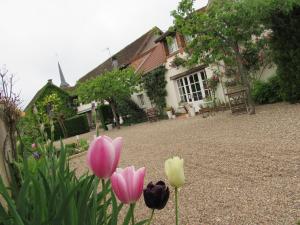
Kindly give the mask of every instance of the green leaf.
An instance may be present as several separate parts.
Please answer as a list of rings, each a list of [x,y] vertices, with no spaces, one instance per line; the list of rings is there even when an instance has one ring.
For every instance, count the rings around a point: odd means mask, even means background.
[[[16,209],[16,207],[9,195],[3,182],[1,176],[0,179],[0,194],[5,200],[8,206],[8,208],[10,212],[12,215],[13,220],[15,225],[24,225],[24,224],[21,218]]]

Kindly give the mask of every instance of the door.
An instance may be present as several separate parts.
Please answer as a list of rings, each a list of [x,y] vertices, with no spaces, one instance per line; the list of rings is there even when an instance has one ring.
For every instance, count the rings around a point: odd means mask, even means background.
[[[207,77],[204,69],[200,71],[181,78],[177,79],[177,82],[180,99],[183,102],[191,103],[195,108],[197,112],[200,104],[202,103],[204,98],[211,95],[210,94],[210,93],[207,82]]]

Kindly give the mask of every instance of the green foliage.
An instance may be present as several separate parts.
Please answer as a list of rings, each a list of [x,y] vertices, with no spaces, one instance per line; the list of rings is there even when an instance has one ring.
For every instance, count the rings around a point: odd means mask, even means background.
[[[187,62],[186,61],[186,60],[180,57],[178,57],[177,54],[171,64],[171,67],[173,67],[177,68],[181,66],[185,66]]]
[[[17,128],[20,133],[21,137],[22,135],[23,144],[28,147],[30,147],[32,143],[36,143],[42,141],[43,138],[40,132],[39,128],[39,124],[37,118],[33,113],[29,111],[26,115],[25,117],[21,117],[21,118],[17,124]]]
[[[98,119],[100,120],[102,127],[104,130],[108,130],[107,129],[106,125],[109,124],[113,123],[113,119],[114,117],[110,106],[108,105],[99,105],[96,110]]]
[[[69,137],[81,134],[86,133],[90,131],[88,122],[86,114],[81,114],[83,115],[77,115],[63,121],[63,125],[65,128],[67,133],[67,137]],[[54,122],[54,140],[58,140],[62,138],[65,138],[61,126],[58,122]],[[51,134],[51,132],[50,127],[49,126],[45,129],[46,131],[49,138]]]
[[[162,66],[144,75],[143,76],[142,80],[143,86],[146,91],[147,95],[149,98],[155,105],[158,109],[161,114],[162,114],[164,109],[166,106],[166,99],[167,93],[166,89],[167,81],[166,82],[165,77],[166,67]]]
[[[274,60],[278,67],[277,72],[280,78],[284,96],[285,99],[293,103],[300,101],[300,41],[300,5],[291,11],[287,16],[282,12],[275,12],[272,16],[272,23],[273,37],[271,41],[271,46],[273,50],[274,56]]]
[[[48,225],[52,224],[67,225],[98,225],[107,224],[116,225],[118,221],[118,216],[124,204],[118,204],[115,196],[110,187],[110,181],[103,182],[100,193],[96,190],[100,179],[86,174],[76,178],[75,172],[70,169],[69,166],[66,153],[62,145],[59,158],[55,153],[52,144],[41,146],[40,152],[42,152],[40,159],[33,159],[31,155],[24,156],[22,170],[23,178],[20,190],[10,196],[0,177],[0,195],[5,201],[7,205],[7,210],[2,202],[0,206],[0,224],[5,225],[30,225],[34,224],[39,225],[43,224]],[[123,224],[127,224],[133,215],[129,215],[127,219]],[[146,221],[139,224],[145,224]],[[29,166],[29,161],[32,162]]]
[[[269,35],[269,45],[272,51],[273,59],[277,66],[277,73],[280,79],[284,99],[293,103],[300,100],[300,70],[299,66],[300,62],[300,46],[299,42],[300,36],[300,18],[299,14],[300,10],[300,2],[297,0],[287,0],[283,1],[279,0],[245,0],[245,3],[250,10],[255,13],[255,17],[266,30],[270,30],[272,31]]]
[[[252,91],[252,95],[255,102],[259,104],[266,104],[279,102],[283,100],[282,95],[282,89],[280,79],[278,76],[272,76],[267,82],[261,81],[255,81],[253,85]]]
[[[49,84],[49,85],[45,87],[41,94],[35,102],[35,105],[39,114],[39,116],[44,124],[50,123],[49,122],[49,116],[47,113],[47,107],[51,107],[52,114],[53,118],[57,117],[68,118],[74,116],[76,113],[72,105],[71,99],[70,95],[57,87]],[[27,112],[33,109],[31,107]]]
[[[147,119],[145,111],[138,106],[134,101],[129,98],[123,100],[118,103],[118,111],[121,116],[122,116],[124,121],[124,125],[128,125],[138,123],[145,122]]]
[[[108,101],[109,103],[114,100],[117,101],[121,99],[128,98],[131,94],[135,92],[139,83],[140,76],[137,74],[135,74],[133,69],[129,68],[129,69],[109,71],[92,79],[86,81],[78,84],[77,89],[77,93],[81,101],[88,103],[95,100],[100,101]]]
[[[88,140],[82,139],[78,139],[76,143],[72,143],[68,144],[65,145],[65,150],[68,155],[73,155],[81,152],[89,150],[88,149],[89,145],[87,141]]]
[[[214,0],[208,8],[204,11],[196,12],[193,7],[193,0],[182,0],[177,10],[173,12],[176,29],[183,34],[192,36],[193,38],[188,47],[192,49],[189,59],[189,64],[198,64],[199,62],[207,65],[214,64],[220,65],[221,61],[225,63],[227,67],[231,67],[231,69],[236,71],[236,74],[243,72],[249,74],[253,68],[257,69],[259,61],[259,53],[263,48],[265,41],[264,39],[258,39],[253,43],[253,35],[260,36],[264,29],[259,25],[258,21],[254,20],[251,11],[246,8],[242,3],[244,1],[218,0]],[[243,45],[243,50],[240,49]]]

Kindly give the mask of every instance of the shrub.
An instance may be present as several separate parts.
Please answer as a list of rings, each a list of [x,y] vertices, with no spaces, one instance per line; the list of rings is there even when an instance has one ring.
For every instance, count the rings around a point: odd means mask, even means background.
[[[114,118],[112,110],[110,106],[111,105],[101,105],[96,108],[97,113],[97,116],[100,121],[103,128],[103,129],[107,130],[107,129],[106,125],[109,124],[113,123],[113,118]]]
[[[255,102],[259,104],[267,104],[279,102],[283,100],[282,95],[282,89],[280,79],[278,76],[273,76],[267,81],[255,81],[253,84],[252,91],[252,95]]]
[[[140,123],[146,121],[146,115],[145,111],[138,106],[133,100],[129,99],[125,99],[123,100],[118,102],[118,111],[123,118],[124,120],[124,124],[131,124]],[[127,117],[128,116],[130,117]]]

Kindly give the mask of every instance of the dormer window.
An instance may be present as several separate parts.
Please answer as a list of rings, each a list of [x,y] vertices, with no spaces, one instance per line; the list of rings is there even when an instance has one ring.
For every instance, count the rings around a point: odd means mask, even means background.
[[[176,36],[170,36],[168,37],[167,38],[167,43],[169,54],[171,54],[177,51],[178,50],[178,46]]]

